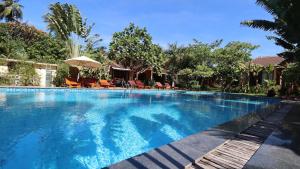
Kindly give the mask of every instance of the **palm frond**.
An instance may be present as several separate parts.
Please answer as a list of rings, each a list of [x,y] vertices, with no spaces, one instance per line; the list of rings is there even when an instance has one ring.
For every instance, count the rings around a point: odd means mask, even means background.
[[[278,24],[274,22],[266,20],[250,20],[248,21],[244,21],[240,24],[244,25],[254,28],[262,29],[266,31],[271,31],[276,30],[277,27],[278,29]]]
[[[257,4],[260,6],[261,6],[269,13],[274,16],[278,16],[282,15],[282,12],[284,11],[280,10],[280,4],[279,6],[280,1],[278,0],[257,0],[256,3]]]
[[[267,36],[267,39],[272,40],[274,40],[276,44],[277,45],[281,46],[286,49],[290,50],[294,50],[296,47],[292,44],[283,39],[273,36]]]

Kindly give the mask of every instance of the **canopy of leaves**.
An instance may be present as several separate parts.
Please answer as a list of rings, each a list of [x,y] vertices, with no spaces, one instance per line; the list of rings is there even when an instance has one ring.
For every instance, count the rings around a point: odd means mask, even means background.
[[[220,45],[222,41],[223,40],[218,40],[212,43],[203,43],[196,40],[193,40],[195,41],[191,44],[187,46],[179,46],[176,44],[171,44],[166,52],[166,53],[168,60],[166,63],[166,67],[169,71],[169,72],[173,74],[177,74],[180,70],[186,69],[186,68],[194,70],[199,65],[206,65],[209,67],[213,67],[215,55],[215,51]]]
[[[249,26],[253,28],[258,28],[267,31],[272,31],[277,36],[272,36],[267,38],[274,40],[276,44],[281,46],[286,50],[282,53],[278,55],[280,55],[291,61],[295,61],[296,60],[300,61],[300,4],[300,0],[257,0],[257,4],[261,6],[266,9],[266,11],[270,13],[273,17],[272,21],[260,19],[258,20],[251,20],[242,22],[243,25]]]
[[[194,42],[186,47],[182,46],[178,47],[177,44],[172,44],[166,52],[168,59],[166,67],[171,73],[175,74],[188,76],[196,78],[200,77],[204,78],[216,76],[220,80],[229,82],[235,79],[239,79],[242,72],[244,72],[246,68],[245,63],[251,61],[251,52],[258,47],[248,43],[242,42],[231,42],[221,48],[222,40],[218,40],[212,43],[204,43],[194,40]]]
[[[164,55],[161,48],[159,46],[152,43],[152,38],[147,32],[146,28],[140,28],[132,23],[121,32],[114,33],[112,40],[109,47],[110,47],[109,58],[115,60],[119,63],[123,64],[126,67],[130,68],[135,71],[140,71],[149,67],[151,67],[159,71],[163,64]]]
[[[178,75],[186,76],[191,77],[193,73],[193,70],[189,68],[187,68],[180,70],[178,73]]]
[[[251,59],[251,52],[258,47],[248,43],[242,42],[229,42],[224,48],[220,48],[215,51],[215,62],[216,66],[215,67],[216,71],[221,78],[226,79],[234,79],[239,77],[240,76],[240,72],[243,71],[243,64],[250,61]]]
[[[298,63],[292,63],[294,64],[289,64],[287,68],[283,71],[283,78],[286,83],[296,83],[300,84],[300,64]]]
[[[22,19],[23,15],[22,8],[24,7],[18,3],[20,1],[16,0],[2,0],[4,1],[0,2],[0,20],[4,19],[7,22],[17,22]]]
[[[60,60],[66,59],[65,43],[59,40],[55,39],[51,37],[46,33],[37,29],[34,27],[24,23],[15,23],[12,22],[8,23],[0,23],[0,57],[4,58],[23,59],[27,59],[40,62],[45,62],[54,63]]]
[[[193,76],[206,78],[211,77],[212,77],[214,73],[213,69],[205,65],[198,65],[193,73]]]

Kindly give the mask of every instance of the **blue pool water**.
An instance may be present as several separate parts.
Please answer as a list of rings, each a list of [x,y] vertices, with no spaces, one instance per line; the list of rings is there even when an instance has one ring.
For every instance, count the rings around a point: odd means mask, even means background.
[[[171,142],[181,139],[187,136],[234,119],[269,105],[275,104],[278,100],[249,97],[219,93],[201,92],[150,91],[139,90],[125,91],[107,91],[52,89],[0,89],[0,169],[38,169],[42,168],[53,169],[68,169],[97,168],[104,167]]]

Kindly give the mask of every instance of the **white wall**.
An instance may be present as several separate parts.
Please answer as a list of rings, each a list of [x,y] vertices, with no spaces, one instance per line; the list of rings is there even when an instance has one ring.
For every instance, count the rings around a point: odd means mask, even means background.
[[[40,79],[39,86],[44,87],[46,87],[46,69],[35,69],[36,73],[39,75]]]
[[[0,65],[0,75],[3,74],[7,74],[8,72],[8,66],[6,66]]]
[[[46,87],[46,69],[44,68],[35,68],[36,73],[38,74],[40,79],[39,86],[42,87]],[[2,64],[0,67],[0,75],[3,75],[8,74],[8,66],[4,66]],[[51,71],[52,77],[53,79],[56,75],[56,71],[55,69],[51,69],[49,70],[48,68],[48,71]],[[52,80],[51,78],[51,82],[52,84]]]
[[[47,81],[46,77],[47,79],[47,71],[46,69],[42,68],[39,69],[37,68],[35,69],[40,78],[40,81],[39,86],[44,87],[53,87],[54,85],[52,83],[53,79],[56,75],[56,70],[50,69],[47,70],[49,71],[51,71],[52,79],[48,79],[52,82],[50,82],[51,84],[51,86],[47,86],[46,81]]]

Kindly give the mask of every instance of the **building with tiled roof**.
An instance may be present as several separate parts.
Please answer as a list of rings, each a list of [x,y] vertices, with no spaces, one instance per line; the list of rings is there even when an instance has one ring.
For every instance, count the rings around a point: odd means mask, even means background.
[[[278,66],[284,62],[285,60],[284,58],[277,56],[266,56],[264,57],[258,57],[254,59],[251,63],[258,64],[258,65],[262,65],[264,67],[268,67],[269,65]]]
[[[251,61],[251,64],[255,64],[260,65],[265,68],[266,68],[270,65],[272,65],[274,68],[272,74],[268,74],[267,71],[264,70],[259,73],[259,83],[261,84],[266,80],[274,80],[278,86],[282,84],[282,71],[285,69],[286,65],[287,64],[285,59],[281,57],[277,56],[265,56],[263,57],[258,57]]]

